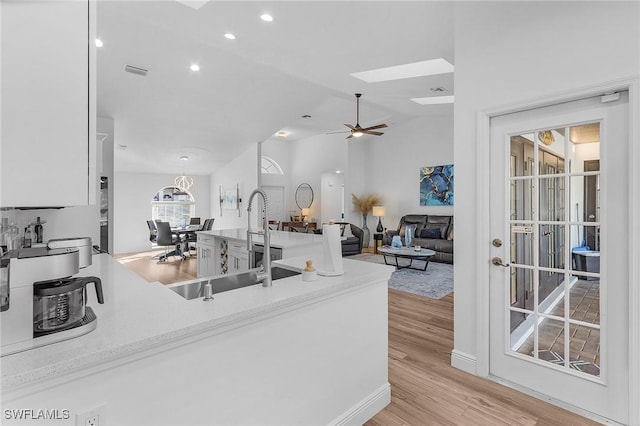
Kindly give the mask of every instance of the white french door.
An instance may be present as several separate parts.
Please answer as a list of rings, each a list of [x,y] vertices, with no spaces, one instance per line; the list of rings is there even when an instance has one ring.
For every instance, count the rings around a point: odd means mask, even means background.
[[[490,293],[490,374],[563,402],[621,423],[628,423],[628,307],[629,269],[627,225],[628,221],[628,92],[622,92],[617,100],[595,97],[491,118],[490,159],[491,252]]]

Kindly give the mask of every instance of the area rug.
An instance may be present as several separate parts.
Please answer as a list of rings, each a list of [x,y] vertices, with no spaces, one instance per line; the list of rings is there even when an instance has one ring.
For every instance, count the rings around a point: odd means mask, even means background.
[[[435,299],[440,299],[453,292],[453,265],[449,264],[434,262],[429,262],[426,271],[421,271],[410,269],[401,269],[393,272],[388,283],[389,288],[407,292]],[[365,253],[347,257],[350,259],[368,262],[385,264],[383,255]],[[414,260],[413,267],[424,267],[424,262]],[[408,262],[406,259],[399,259],[400,265],[403,265],[403,261]],[[388,258],[390,264],[394,259]]]

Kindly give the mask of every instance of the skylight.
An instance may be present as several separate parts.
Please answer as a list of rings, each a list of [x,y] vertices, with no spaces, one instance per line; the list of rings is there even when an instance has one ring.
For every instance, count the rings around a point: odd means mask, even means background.
[[[450,73],[454,71],[454,66],[442,58],[406,64],[360,72],[349,74],[352,76],[369,83],[395,80],[433,75],[446,73]]]
[[[419,104],[424,105],[444,104],[449,103],[454,103],[454,96],[452,95],[450,96],[435,96],[419,98],[411,98],[411,100]]]
[[[209,0],[175,0],[182,4],[186,6],[190,7],[196,10],[200,9],[200,8],[206,4]]]

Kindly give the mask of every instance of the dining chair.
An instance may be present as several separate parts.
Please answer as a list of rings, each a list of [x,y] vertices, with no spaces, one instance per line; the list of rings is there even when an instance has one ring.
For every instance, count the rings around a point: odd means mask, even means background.
[[[206,218],[201,228],[201,231],[206,231],[208,226],[211,219]]]
[[[199,217],[191,217],[190,220],[189,225],[200,225],[201,223],[201,218]]]
[[[177,245],[182,242],[181,239],[172,232],[169,222],[156,222],[157,232],[158,230],[156,245],[165,247],[165,253],[159,258],[159,262],[166,262],[169,256],[179,256],[181,255],[177,249]],[[173,251],[169,252],[168,247],[172,246],[175,247]],[[180,256],[184,259],[184,255]]]
[[[157,228],[155,222],[152,220],[147,220],[147,224],[149,229],[150,236],[149,239],[152,243],[156,243],[157,239]]]
[[[211,218],[210,217],[209,222],[206,228],[207,229],[202,229],[205,230],[211,230],[214,222],[215,218]]]

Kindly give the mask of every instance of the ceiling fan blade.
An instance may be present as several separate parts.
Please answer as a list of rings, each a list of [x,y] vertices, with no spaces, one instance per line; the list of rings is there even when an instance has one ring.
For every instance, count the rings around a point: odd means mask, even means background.
[[[355,129],[357,128],[349,124],[344,124],[344,125],[353,130],[357,130]]]
[[[346,139],[353,138],[353,134],[350,134],[350,135],[346,137]]]
[[[380,124],[375,126],[367,127],[362,129],[363,131],[366,130],[371,130],[376,129],[389,127],[385,124]]]
[[[380,136],[384,134],[383,132],[370,131],[366,130],[362,130],[362,131],[364,134],[368,134],[373,135]]]
[[[342,131],[328,132],[324,134],[333,134],[346,133],[350,133],[349,129],[348,131]]]

